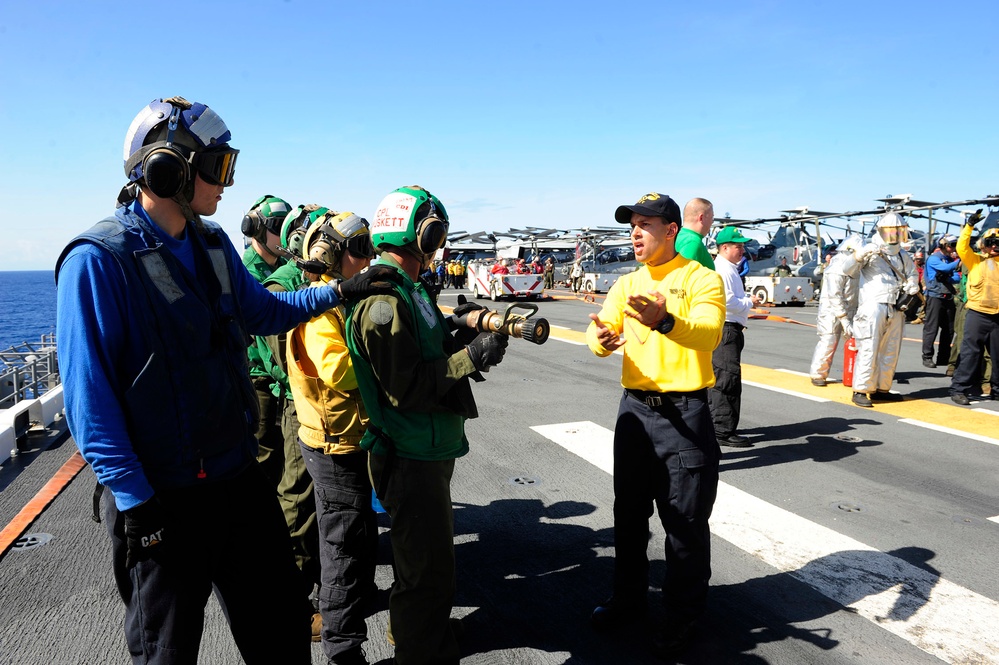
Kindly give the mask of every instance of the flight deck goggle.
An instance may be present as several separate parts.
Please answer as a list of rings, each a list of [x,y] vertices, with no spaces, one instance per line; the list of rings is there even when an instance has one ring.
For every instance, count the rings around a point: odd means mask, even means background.
[[[195,152],[191,158],[191,164],[206,182],[214,185],[227,187],[232,185],[236,161],[239,150],[230,148],[226,146],[208,151]]]
[[[328,212],[320,223],[321,227],[317,230],[329,239],[333,245],[342,244],[346,251],[356,258],[363,259],[369,259],[374,257],[374,250],[368,230],[368,221],[352,213],[334,225],[331,220],[336,216]]]
[[[345,248],[347,252],[356,258],[361,259],[370,259],[374,257],[374,250],[369,233],[348,238],[345,244]]]

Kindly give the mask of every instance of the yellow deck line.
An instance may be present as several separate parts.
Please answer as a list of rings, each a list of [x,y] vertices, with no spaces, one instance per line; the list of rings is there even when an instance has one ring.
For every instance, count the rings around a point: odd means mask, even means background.
[[[906,398],[903,393],[903,402],[885,402],[875,401],[872,411],[891,415],[903,419],[909,419],[943,427],[981,437],[999,437],[999,429],[996,425],[995,414],[991,412],[980,412],[961,406],[921,399]],[[833,383],[823,387],[812,386],[809,377],[769,368],[744,363],[741,368],[745,380],[833,401],[864,411],[869,410],[852,404],[852,390],[838,383]],[[567,341],[586,344],[585,333],[561,328],[552,328],[549,336]]]
[[[998,437],[999,433],[994,413],[975,411],[966,407],[922,399],[906,398],[903,393],[903,402],[877,402],[871,411],[888,414],[903,419],[910,419],[945,427],[976,436],[987,437]],[[852,390],[838,383],[833,383],[823,387],[812,386],[808,376],[801,376],[783,371],[744,363],[741,368],[745,380],[825,399],[847,405],[862,411],[869,410],[852,404]],[[585,334],[577,331],[552,328],[550,336],[574,342],[585,342]]]
[[[995,437],[999,434],[994,418],[991,414],[976,412],[966,407],[920,399],[907,398],[903,393],[903,402],[885,402],[875,401],[872,411],[889,414],[896,417],[915,420],[946,427],[976,436]],[[824,387],[813,386],[808,377],[759,366],[743,364],[742,371],[744,379],[845,404],[864,411],[869,410],[852,404],[852,390],[838,383],[830,384]]]

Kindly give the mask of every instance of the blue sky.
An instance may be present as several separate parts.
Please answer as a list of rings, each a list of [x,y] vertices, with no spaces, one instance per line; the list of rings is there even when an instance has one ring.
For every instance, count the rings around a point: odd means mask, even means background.
[[[905,192],[930,201],[959,200],[999,193],[996,171],[999,52],[994,44],[995,4],[988,2],[627,2],[316,2],[303,0],[179,3],[61,2],[7,2],[0,14],[0,179],[5,201],[0,216],[6,247],[3,270],[50,269],[64,244],[111,211],[123,179],[122,144],[131,118],[152,98],[179,95],[208,104],[225,120],[240,151],[235,180],[215,216],[240,246],[239,224],[245,209],[264,193],[371,216],[383,195],[400,185],[423,184],[445,202],[455,231],[501,230],[528,225],[563,228],[613,225],[613,210],[655,189],[683,202],[697,195],[713,200],[718,215],[758,219],[798,206],[837,211],[871,208],[878,197]]]

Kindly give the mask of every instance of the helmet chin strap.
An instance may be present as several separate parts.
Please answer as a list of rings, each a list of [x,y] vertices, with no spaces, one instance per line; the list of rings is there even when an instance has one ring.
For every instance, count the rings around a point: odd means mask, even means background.
[[[193,211],[190,204],[190,200],[194,194],[194,180],[197,176],[192,174],[191,181],[183,187],[179,193],[171,199],[179,205],[185,218],[193,223],[198,233],[202,234],[206,231],[204,225],[199,215]]]
[[[420,262],[420,273],[429,268],[429,267],[433,259],[433,254],[428,255],[420,251],[415,242],[403,246],[401,249],[413,256]]]

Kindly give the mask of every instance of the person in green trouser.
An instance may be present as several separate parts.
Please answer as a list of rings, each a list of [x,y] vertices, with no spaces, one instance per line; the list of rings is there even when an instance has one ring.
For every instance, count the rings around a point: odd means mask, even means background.
[[[243,264],[257,282],[261,283],[287,261],[276,253],[275,247],[279,244],[279,236],[284,219],[291,209],[290,205],[282,199],[269,195],[264,195],[256,200],[242,220],[241,230],[248,243],[242,257]],[[257,394],[260,412],[260,421],[256,434],[258,446],[258,462],[267,477],[276,487],[281,476],[283,465],[283,442],[280,425],[280,405],[270,389],[271,380],[264,356],[270,355],[264,339],[255,337],[248,350],[248,357],[251,380]]]
[[[313,642],[321,639],[322,620],[318,610],[317,596],[312,593],[320,584],[320,569],[318,557],[318,534],[313,484],[297,441],[300,424],[287,373],[286,348],[288,333],[259,338],[266,344],[265,367],[272,380],[269,386],[270,391],[277,401],[280,410],[279,425],[282,440],[281,471],[276,487],[279,501],[288,527],[297,566],[303,575],[303,593],[310,598],[314,610],[311,630]],[[326,208],[314,206],[297,206],[287,215],[281,228],[280,245],[291,252],[301,249],[305,232],[316,218],[327,212]],[[309,285],[296,262],[290,261],[279,267],[261,283],[269,290],[276,293],[297,291]]]
[[[347,322],[347,343],[361,395],[370,420],[360,446],[369,452],[368,466],[372,484],[391,519],[390,535],[396,573],[389,600],[390,626],[395,641],[395,665],[458,665],[460,654],[450,617],[455,591],[455,569],[450,482],[456,459],[469,451],[464,429],[464,420],[478,416],[469,378],[501,362],[507,343],[506,336],[459,327],[456,335],[419,278],[447,239],[448,217],[440,201],[424,189],[416,186],[397,189],[381,201],[369,233],[380,256],[376,263],[394,267],[403,277],[394,294],[361,300],[350,310]],[[475,303],[462,303],[453,311],[452,322],[479,308]]]
[[[953,376],[957,363],[960,348],[960,344],[963,337],[965,319],[967,314],[966,305],[966,298],[967,272],[965,271],[962,275],[957,289],[957,293],[954,299],[955,303],[954,336],[950,351],[949,359],[945,375],[949,377]]]

